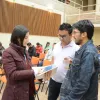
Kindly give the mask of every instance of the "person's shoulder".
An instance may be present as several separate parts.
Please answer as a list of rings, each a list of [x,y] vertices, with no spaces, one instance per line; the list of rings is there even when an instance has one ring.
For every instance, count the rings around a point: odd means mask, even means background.
[[[97,50],[95,46],[93,45],[95,44],[91,44],[91,45],[86,46],[85,51],[89,53],[97,53]]]
[[[8,48],[4,50],[4,52],[8,52],[8,53],[12,52],[12,48],[10,47],[8,47]]]
[[[10,55],[13,53],[13,49],[10,47],[8,47],[8,48],[4,50],[3,55],[3,57]]]
[[[78,51],[80,48],[79,44],[78,46],[73,40],[72,43],[73,45],[72,46],[75,51]]]
[[[9,54],[15,54],[16,53],[14,49],[10,46],[8,48],[4,50],[3,54],[6,54],[4,53]]]

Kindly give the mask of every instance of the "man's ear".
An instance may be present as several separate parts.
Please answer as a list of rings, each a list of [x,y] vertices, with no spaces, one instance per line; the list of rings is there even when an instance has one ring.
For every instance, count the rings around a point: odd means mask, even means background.
[[[84,32],[80,35],[84,38],[85,37],[87,37],[87,33],[85,32]]]

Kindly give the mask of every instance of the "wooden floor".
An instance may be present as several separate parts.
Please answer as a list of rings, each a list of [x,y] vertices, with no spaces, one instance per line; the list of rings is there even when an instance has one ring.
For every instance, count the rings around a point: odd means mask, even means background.
[[[42,100],[47,100],[47,94],[45,94],[47,86],[47,84],[45,84],[43,91],[44,92],[39,91],[39,99]],[[98,100],[100,100],[100,82],[99,84],[98,91],[99,89],[98,96]],[[1,100],[2,94],[5,86],[4,86],[2,91],[0,95],[0,100]],[[39,100],[37,98],[36,96],[36,100]],[[57,99],[59,100],[59,98]],[[41,88],[40,89],[41,91]]]

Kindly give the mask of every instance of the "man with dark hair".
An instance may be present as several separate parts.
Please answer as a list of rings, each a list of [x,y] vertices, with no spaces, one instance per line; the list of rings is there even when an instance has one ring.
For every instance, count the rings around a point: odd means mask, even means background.
[[[30,42],[27,44],[28,48],[28,52],[30,57],[35,56],[36,56],[36,50],[34,46],[34,44],[33,46]]]
[[[54,66],[58,67],[56,72],[52,78],[50,79],[49,88],[48,100],[57,100],[58,97],[60,92],[60,88],[64,78],[65,78],[65,76],[68,70],[69,63],[67,63],[67,58],[73,59],[74,57],[75,52],[79,49],[79,45],[78,47],[74,42],[73,40],[72,42],[72,34],[71,36],[72,32],[72,27],[71,25],[67,23],[64,23],[60,25],[58,33],[58,36],[60,40],[60,42],[55,45],[53,50],[52,61],[53,66]]]
[[[94,27],[90,20],[81,20],[73,25],[73,34],[76,44],[82,45],[81,46],[81,47],[75,54],[75,56],[73,60],[71,66],[70,64],[70,68],[67,73],[61,87],[60,94],[60,100],[97,100],[98,98],[98,71],[99,65],[98,54],[96,49],[94,45],[93,44],[92,38],[94,33]]]

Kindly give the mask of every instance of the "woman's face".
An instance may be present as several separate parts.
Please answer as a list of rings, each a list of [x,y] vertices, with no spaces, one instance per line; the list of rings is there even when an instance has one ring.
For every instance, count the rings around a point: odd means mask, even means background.
[[[23,46],[27,46],[27,43],[29,43],[29,33],[28,31],[23,41]]]

